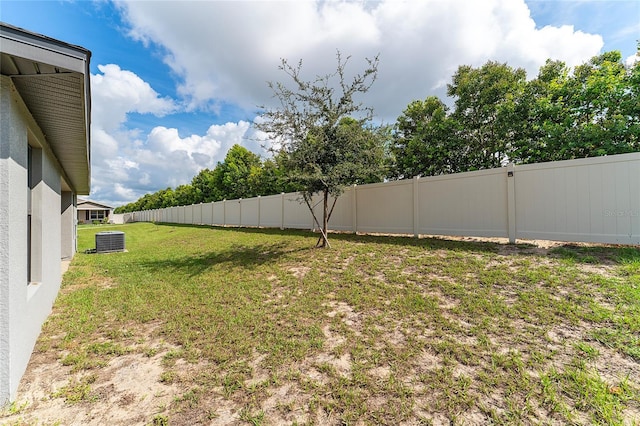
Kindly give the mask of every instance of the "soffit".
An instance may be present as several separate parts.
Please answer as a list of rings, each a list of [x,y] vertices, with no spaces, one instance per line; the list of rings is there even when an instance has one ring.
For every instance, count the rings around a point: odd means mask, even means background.
[[[88,64],[91,53],[87,50],[3,24],[0,33],[0,73],[11,77],[15,87],[43,134],[51,150],[56,157],[66,176],[72,189],[78,194],[88,194],[90,189],[90,98]]]

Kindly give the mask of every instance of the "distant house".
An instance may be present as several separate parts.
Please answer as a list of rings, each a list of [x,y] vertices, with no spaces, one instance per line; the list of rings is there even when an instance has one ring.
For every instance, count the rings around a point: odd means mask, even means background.
[[[78,223],[92,223],[95,221],[109,221],[113,208],[109,206],[89,200],[79,199],[77,201],[77,219]]]
[[[71,259],[76,251],[76,211],[77,195],[88,195],[90,190],[90,50],[76,46],[0,22],[0,407],[15,398],[19,382],[26,368],[42,325],[48,316],[61,284],[62,259]]]

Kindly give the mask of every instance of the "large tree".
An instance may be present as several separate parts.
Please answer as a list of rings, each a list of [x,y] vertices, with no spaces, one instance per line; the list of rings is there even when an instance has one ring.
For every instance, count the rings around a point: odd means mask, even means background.
[[[367,93],[377,76],[378,58],[367,59],[368,65],[364,71],[349,78],[345,71],[350,58],[343,59],[338,51],[336,71],[308,81],[302,77],[302,60],[294,67],[284,58],[279,68],[291,79],[292,88],[282,82],[268,83],[279,103],[278,107],[263,107],[262,120],[255,125],[269,136],[273,149],[285,163],[289,182],[299,189],[302,196],[321,232],[317,247],[329,247],[327,234],[328,224],[337,198],[347,185],[381,180],[384,176],[384,150],[385,138],[388,133],[369,125],[373,113],[372,109],[355,100],[355,96]],[[322,197],[322,218],[318,218],[314,212],[313,197],[318,194]]]
[[[413,101],[403,112],[396,122],[392,148],[391,150],[395,160],[395,167],[391,177],[401,179],[416,176],[429,176],[464,171],[464,158],[468,156],[467,147],[459,136],[456,121],[449,116],[447,106],[437,97],[431,96],[423,101]]]
[[[447,93],[455,99],[455,110],[452,115],[459,125],[460,132],[459,136],[465,140],[468,146],[466,162],[468,170],[500,167],[508,158],[513,145],[514,127],[518,125],[517,102],[526,84],[526,73],[522,68],[514,69],[506,64],[489,61],[481,67],[460,66],[452,78],[452,83],[448,85]]]

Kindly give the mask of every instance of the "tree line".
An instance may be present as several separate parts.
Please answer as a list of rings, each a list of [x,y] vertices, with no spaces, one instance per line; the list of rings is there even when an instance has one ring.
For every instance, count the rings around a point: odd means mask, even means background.
[[[259,127],[278,143],[271,158],[264,159],[239,145],[234,145],[214,169],[203,169],[187,184],[158,191],[115,209],[119,213],[299,191],[337,196],[343,185],[372,183],[384,180],[436,175],[499,167],[509,162],[523,164],[616,154],[640,151],[640,61],[626,67],[619,52],[611,51],[594,57],[586,63],[570,69],[564,62],[549,60],[540,68],[537,77],[528,80],[524,69],[512,67],[505,63],[490,61],[479,67],[459,66],[447,87],[447,95],[454,101],[451,108],[440,98],[433,96],[411,102],[392,125],[371,125],[372,111],[355,102],[353,96],[367,91],[375,79],[377,71],[377,58],[369,62],[369,67],[349,84],[343,80],[346,63],[338,53],[338,66],[335,73],[307,82],[300,78],[300,62],[296,68],[283,60],[280,68],[294,81],[293,89],[282,83],[268,83],[280,101],[281,108],[263,111],[265,119]],[[335,94],[331,77],[337,78],[343,91]]]

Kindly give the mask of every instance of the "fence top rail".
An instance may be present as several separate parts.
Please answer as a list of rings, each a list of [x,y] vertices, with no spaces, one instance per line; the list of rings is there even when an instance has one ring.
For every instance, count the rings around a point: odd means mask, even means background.
[[[565,160],[556,161],[541,163],[536,163],[520,165],[516,165],[516,171],[524,171],[546,169],[560,168],[579,167],[598,164],[607,164],[627,162],[636,161],[640,161],[640,152],[633,152],[635,153],[620,154],[608,156],[604,156]]]
[[[442,180],[462,179],[466,179],[474,177],[484,176],[499,175],[505,174],[507,170],[507,165],[499,168],[487,169],[472,171],[458,173],[433,176],[420,177],[419,182],[430,182]]]

